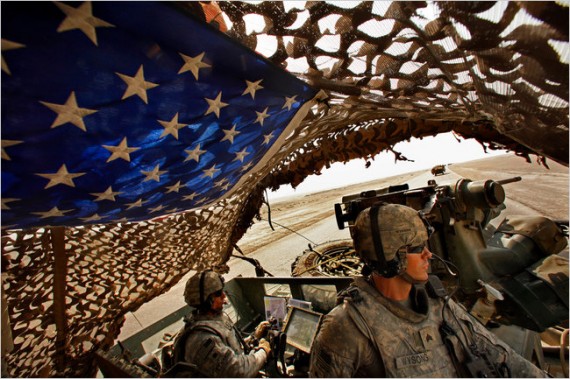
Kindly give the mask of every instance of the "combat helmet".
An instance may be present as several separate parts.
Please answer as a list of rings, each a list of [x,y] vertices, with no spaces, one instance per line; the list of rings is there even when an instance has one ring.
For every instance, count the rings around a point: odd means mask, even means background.
[[[189,306],[197,308],[204,306],[210,295],[223,289],[224,285],[224,280],[222,276],[211,270],[207,270],[200,273],[196,273],[187,281],[184,293],[184,299]]]
[[[364,263],[372,270],[387,278],[399,275],[405,272],[407,265],[405,248],[425,245],[429,237],[425,226],[417,211],[405,205],[380,203],[364,210],[358,215],[352,228],[351,232],[356,252]]]

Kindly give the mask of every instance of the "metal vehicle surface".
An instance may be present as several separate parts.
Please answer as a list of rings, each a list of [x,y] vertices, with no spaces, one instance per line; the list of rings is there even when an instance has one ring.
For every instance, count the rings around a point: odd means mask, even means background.
[[[562,256],[567,244],[567,221],[553,221],[545,218],[509,219],[494,229],[490,221],[500,215],[505,197],[503,185],[521,179],[514,178],[501,181],[460,179],[455,184],[438,186],[433,180],[425,187],[410,189],[405,184],[343,197],[342,203],[335,206],[338,227],[342,229],[354,221],[359,212],[378,201],[401,203],[422,211],[433,229],[429,242],[431,250],[442,259],[432,261],[432,274],[439,276],[456,299],[468,308],[474,316],[526,358],[543,368],[557,366],[561,349],[541,347],[541,339],[552,342],[567,334],[568,303],[564,293],[568,292],[567,260]],[[225,289],[230,303],[225,310],[244,336],[252,332],[258,323],[267,318],[266,297],[285,299],[289,312],[283,323],[275,327],[269,336],[275,353],[261,373],[263,377],[307,377],[310,348],[314,335],[303,335],[304,344],[298,344],[289,322],[292,311],[298,311],[291,299],[310,303],[310,314],[319,316],[327,313],[336,305],[336,293],[350,284],[351,276],[359,275],[362,267],[349,238],[312,246],[292,264],[292,277],[271,277],[255,259],[248,259],[256,268],[256,278],[236,277],[227,283]],[[173,341],[177,328],[171,328],[152,354],[145,354],[144,340],[164,332],[166,324],[174,325],[191,309],[185,306],[159,322],[116,346],[108,352],[99,354],[100,367],[105,376],[164,376],[164,347]],[[544,280],[544,267],[550,264],[550,282]],[[319,318],[315,316],[311,330],[318,328]]]
[[[422,212],[432,229],[429,245],[432,252],[440,258],[432,260],[431,269],[445,284],[448,289],[471,313],[528,359],[543,359],[538,334],[553,328],[568,331],[568,262],[567,255],[568,221],[554,221],[544,217],[507,218],[496,228],[489,222],[505,210],[505,197],[504,184],[519,181],[520,177],[500,181],[460,179],[455,184],[438,186],[433,179],[425,187],[409,189],[407,184],[369,191],[343,197],[341,204],[334,204],[339,229],[352,225],[360,211],[380,201],[407,205]],[[295,260],[292,266],[292,275],[322,276],[350,275],[361,269],[350,238],[313,246]]]
[[[568,305],[561,297],[568,289],[567,278],[550,285],[539,278],[536,268],[548,261],[563,259],[557,254],[567,247],[566,231],[567,221],[558,223],[543,217],[507,219],[496,230],[488,223],[504,209],[505,192],[502,185],[520,180],[520,177],[502,181],[489,180],[474,182],[468,179],[460,179],[453,185],[438,186],[433,180],[426,187],[410,189],[405,185],[386,188],[343,197],[342,204],[335,204],[337,222],[340,229],[352,224],[360,211],[380,201],[407,205],[422,212],[434,230],[429,241],[431,251],[442,259],[453,263],[455,273],[451,273],[440,259],[432,261],[432,273],[437,274],[451,290],[457,289],[456,296],[463,302],[478,309],[487,301],[488,291],[495,293],[492,288],[499,290],[505,298],[500,301],[491,303],[490,308],[485,312],[484,321],[494,321],[503,324],[512,324],[540,332],[549,327],[567,319]],[[351,240],[347,239],[325,247],[323,252],[318,246],[308,251],[309,255],[301,255],[292,266],[292,275],[353,275],[358,269]],[[523,275],[530,266],[536,273]]]
[[[313,332],[319,326],[320,316],[329,312],[336,304],[336,293],[347,287],[352,279],[348,277],[255,277],[249,278],[237,277],[225,283],[225,291],[229,300],[224,310],[235,323],[236,327],[244,336],[253,332],[257,324],[266,319],[267,308],[265,304],[266,297],[282,299],[287,303],[288,314],[285,320],[273,328],[266,337],[272,345],[272,355],[260,374],[264,377],[307,377],[311,343],[315,336]],[[166,377],[165,372],[167,368],[164,362],[166,347],[172,344],[181,318],[191,312],[191,307],[185,306],[173,312],[170,316],[159,321],[116,345],[108,351],[97,351],[97,363],[104,377]],[[297,321],[291,316],[295,311],[302,312],[301,308],[295,307],[291,299],[297,300],[311,307],[304,312],[317,317],[308,318],[304,317]],[[145,354],[145,348],[159,334],[163,336],[155,350]],[[299,339],[305,342],[301,346]],[[166,330],[170,331],[162,334]]]

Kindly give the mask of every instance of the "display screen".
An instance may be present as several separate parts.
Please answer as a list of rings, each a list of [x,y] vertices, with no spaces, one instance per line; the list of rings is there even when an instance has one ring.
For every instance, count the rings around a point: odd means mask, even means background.
[[[284,331],[287,336],[287,343],[296,348],[309,354],[314,339],[318,330],[322,315],[322,314],[304,309],[291,306],[289,312],[285,326]]]

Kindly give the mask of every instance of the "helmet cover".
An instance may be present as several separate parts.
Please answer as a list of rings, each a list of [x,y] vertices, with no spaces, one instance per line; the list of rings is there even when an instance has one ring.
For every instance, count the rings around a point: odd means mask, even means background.
[[[185,287],[184,298],[187,304],[192,307],[198,307],[213,293],[223,289],[224,285],[223,278],[216,272],[209,270],[207,271],[197,273],[188,280]],[[200,281],[203,280],[203,293],[201,299],[200,286]],[[202,274],[205,277],[202,279]]]
[[[427,243],[428,237],[427,230],[417,211],[412,208],[398,204],[387,204],[380,206],[378,213],[378,227],[380,234],[380,241],[386,262],[390,261],[394,259],[399,249],[405,246],[419,246]],[[365,208],[357,217],[354,225],[351,230],[352,235],[356,252],[365,263],[382,262],[378,258],[372,235],[372,229],[370,217],[370,212],[371,208]]]

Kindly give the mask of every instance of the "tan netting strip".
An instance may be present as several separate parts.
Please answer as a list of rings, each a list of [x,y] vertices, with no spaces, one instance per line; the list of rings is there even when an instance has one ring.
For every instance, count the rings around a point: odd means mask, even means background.
[[[329,91],[329,104],[361,113],[360,119],[408,118],[416,120],[475,121],[488,121],[495,130],[540,155],[544,155],[561,163],[568,164],[568,7],[552,2],[323,2],[307,2],[306,9],[286,8],[283,2],[265,2],[254,4],[233,1],[219,3],[231,22],[228,34],[251,48],[259,51],[276,64],[296,73],[315,86]],[[248,29],[246,20],[256,16],[263,19],[266,27]],[[273,51],[266,48],[267,40],[275,41],[276,47]],[[336,124],[350,124],[340,117]]]

